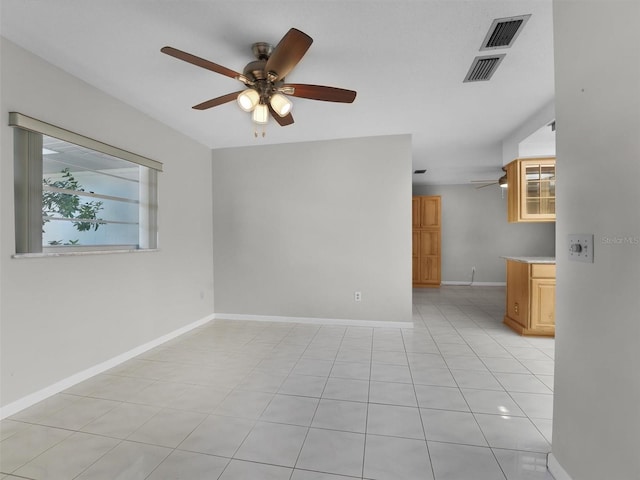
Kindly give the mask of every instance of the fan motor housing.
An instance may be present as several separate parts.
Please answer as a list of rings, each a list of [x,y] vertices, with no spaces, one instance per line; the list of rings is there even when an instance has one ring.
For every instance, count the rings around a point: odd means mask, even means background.
[[[255,60],[247,64],[243,70],[243,74],[250,79],[254,81],[258,80],[262,80],[266,78],[265,73],[266,59],[262,60]]]
[[[270,56],[274,49],[274,48],[271,44],[264,42],[257,42],[252,45],[252,52],[255,57],[259,60],[267,60]]]

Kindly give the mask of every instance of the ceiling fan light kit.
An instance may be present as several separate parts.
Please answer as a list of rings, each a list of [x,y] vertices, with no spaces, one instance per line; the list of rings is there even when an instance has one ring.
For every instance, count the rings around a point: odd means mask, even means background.
[[[252,112],[259,103],[260,97],[257,91],[252,89],[248,89],[243,91],[238,95],[237,100],[238,104],[243,111],[248,112]]]
[[[257,42],[252,45],[252,51],[256,59],[248,63],[241,73],[235,71],[183,51],[167,46],[162,48],[161,52],[192,64],[232,78],[245,84],[245,90],[224,95],[201,103],[192,108],[199,110],[204,110],[236,100],[239,106],[243,111],[252,113],[252,120],[257,125],[263,126],[267,124],[271,115],[280,126],[286,126],[295,123],[291,114],[292,103],[288,96],[340,103],[353,103],[357,92],[340,88],[319,85],[299,84],[285,84],[284,79],[300,61],[313,42],[311,37],[297,29],[291,28],[284,36],[276,47],[264,42]],[[262,136],[266,135],[263,128]],[[253,135],[258,136],[256,131]]]
[[[264,125],[268,123],[269,115],[268,107],[264,104],[258,104],[254,109],[252,114],[252,118],[253,122],[259,125]]]
[[[290,113],[292,108],[292,102],[286,97],[280,93],[276,93],[271,96],[270,104],[274,111],[281,117],[283,117]]]

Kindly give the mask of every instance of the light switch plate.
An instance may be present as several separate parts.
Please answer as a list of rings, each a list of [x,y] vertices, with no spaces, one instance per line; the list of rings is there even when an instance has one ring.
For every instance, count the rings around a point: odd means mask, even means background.
[[[593,263],[594,255],[594,234],[569,234],[569,249],[569,260],[589,263]]]

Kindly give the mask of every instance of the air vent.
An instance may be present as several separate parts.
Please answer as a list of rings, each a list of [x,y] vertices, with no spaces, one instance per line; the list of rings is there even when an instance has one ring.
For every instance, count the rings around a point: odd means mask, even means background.
[[[489,80],[505,56],[507,54],[498,54],[500,55],[482,56],[476,57],[473,61],[471,66],[463,82],[468,82],[485,81]]]
[[[531,15],[529,14],[515,17],[500,18],[494,20],[482,44],[481,51],[486,50],[511,47],[519,34]]]
[[[426,169],[419,169],[421,170],[416,170],[412,173],[417,174],[422,174],[426,173]]]

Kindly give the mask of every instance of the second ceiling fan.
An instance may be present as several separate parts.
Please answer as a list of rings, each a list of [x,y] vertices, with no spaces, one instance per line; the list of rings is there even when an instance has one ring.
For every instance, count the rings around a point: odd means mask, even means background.
[[[245,84],[245,89],[217,97],[191,107],[198,110],[204,110],[236,100],[244,111],[251,112],[254,123],[261,125],[268,123],[269,112],[279,125],[284,126],[294,123],[291,113],[292,104],[288,96],[324,101],[344,103],[352,103],[357,95],[355,91],[330,86],[290,83],[285,83],[284,79],[293,69],[303,57],[313,42],[312,38],[298,29],[291,28],[275,47],[267,43],[261,42],[252,44],[252,50],[256,59],[247,64],[242,73],[238,72],[191,54],[169,46],[162,47],[161,52],[192,64],[235,79]]]

